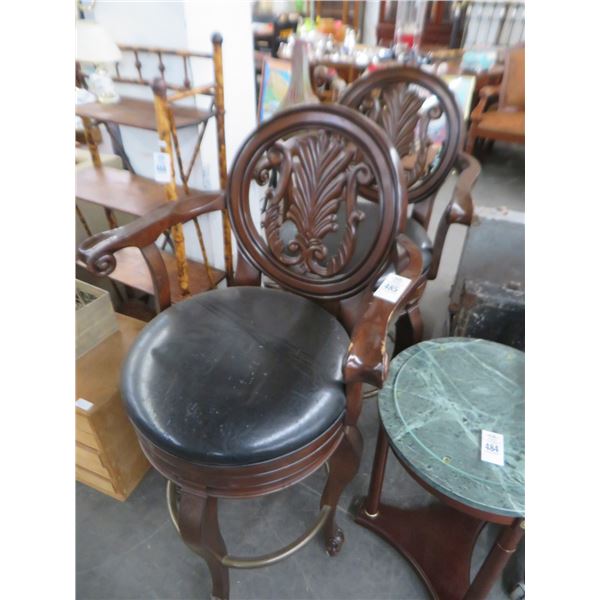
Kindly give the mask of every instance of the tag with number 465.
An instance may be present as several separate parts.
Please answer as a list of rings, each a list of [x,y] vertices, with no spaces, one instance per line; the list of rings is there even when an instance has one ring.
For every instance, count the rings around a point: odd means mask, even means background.
[[[386,276],[381,284],[377,289],[373,295],[378,298],[380,298],[387,302],[394,303],[398,300],[410,285],[413,281],[411,279],[392,273]]]
[[[502,466],[504,465],[504,444],[503,435],[485,430],[482,430],[481,451],[481,460]]]

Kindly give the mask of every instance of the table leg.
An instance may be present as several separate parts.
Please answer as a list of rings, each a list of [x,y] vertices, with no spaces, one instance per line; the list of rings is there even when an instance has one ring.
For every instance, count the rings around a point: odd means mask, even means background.
[[[376,516],[378,512],[385,471],[386,462],[389,448],[386,434],[382,425],[380,423],[375,454],[373,463],[368,496],[365,501],[363,509],[368,517]]]
[[[500,576],[510,558],[517,548],[524,534],[524,519],[515,519],[511,525],[503,527],[496,541],[470,587],[466,595],[464,600],[479,600],[487,597],[494,583]]]
[[[368,495],[359,509],[354,522],[371,530],[384,539],[405,557],[418,572],[433,598],[447,600],[461,600],[469,588],[471,556],[477,539],[485,522],[471,517],[444,505],[436,504],[423,508],[407,510],[380,503],[389,444],[384,428],[380,424]]]

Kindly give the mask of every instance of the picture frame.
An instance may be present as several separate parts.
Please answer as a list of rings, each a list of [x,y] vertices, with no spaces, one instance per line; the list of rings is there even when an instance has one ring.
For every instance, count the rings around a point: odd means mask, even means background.
[[[470,116],[472,103],[476,85],[476,77],[473,75],[463,75],[445,74],[440,77],[447,83],[456,100],[464,122],[466,123]],[[441,145],[447,137],[447,127],[446,116],[442,114],[441,118],[431,121],[428,128],[428,138],[435,144]],[[434,101],[434,98],[430,96],[423,106],[428,107],[428,101]]]
[[[287,92],[291,78],[291,61],[279,59],[266,55],[263,60],[261,82],[257,114],[258,123],[262,123],[274,115]]]
[[[451,74],[446,74],[441,77],[448,85],[456,99],[462,114],[465,122],[467,121],[470,115],[473,97],[476,85],[476,75],[471,75],[459,74],[455,75]]]

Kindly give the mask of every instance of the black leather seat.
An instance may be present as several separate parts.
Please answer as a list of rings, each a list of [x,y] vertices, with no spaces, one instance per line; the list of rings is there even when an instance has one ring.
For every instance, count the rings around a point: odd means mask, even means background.
[[[339,322],[314,302],[284,291],[252,287],[234,287],[204,293],[173,306],[150,322],[137,339],[123,368],[122,391],[127,410],[134,425],[158,447],[177,456],[201,463],[225,465],[247,465],[279,457],[304,446],[323,433],[343,416],[345,405],[342,366],[350,340]]]
[[[350,268],[359,263],[372,246],[377,234],[378,219],[376,213],[379,209],[376,203],[360,198],[356,207],[365,214],[365,218],[360,222],[359,228],[360,234],[357,239],[357,246],[354,254],[349,264]],[[423,260],[422,272],[426,273],[431,265],[433,246],[425,228],[416,220],[408,218],[404,232],[418,247],[421,252]],[[334,255],[340,245],[344,229],[342,227],[329,234],[324,240],[329,252]],[[295,228],[281,236],[285,244],[295,237]],[[394,267],[390,264],[384,273],[379,279],[376,286],[380,283],[387,274],[394,272]],[[338,216],[338,222],[344,222],[346,213],[342,211]]]
[[[412,218],[409,218],[406,225],[405,232],[408,237],[419,247],[423,260],[422,272],[426,273],[429,269],[432,259],[433,245],[424,227],[419,222]]]

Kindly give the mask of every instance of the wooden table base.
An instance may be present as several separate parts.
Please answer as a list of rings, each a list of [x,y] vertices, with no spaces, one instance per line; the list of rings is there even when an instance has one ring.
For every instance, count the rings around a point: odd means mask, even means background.
[[[380,502],[389,447],[384,428],[380,425],[368,496],[361,503],[354,521],[371,530],[384,539],[404,556],[420,575],[434,600],[482,600],[487,597],[494,583],[498,578],[524,535],[524,520],[518,517],[502,528],[497,539],[472,583],[470,579],[471,557],[478,537],[487,521],[469,515],[445,504],[438,503],[415,509],[401,509]]]
[[[485,522],[475,519],[442,504],[436,504],[424,508],[407,510],[380,503],[378,513],[373,517],[368,516],[364,503],[354,521],[371,530],[384,539],[404,556],[421,576],[433,598],[448,600],[462,600],[470,586],[470,568],[472,551]]]

